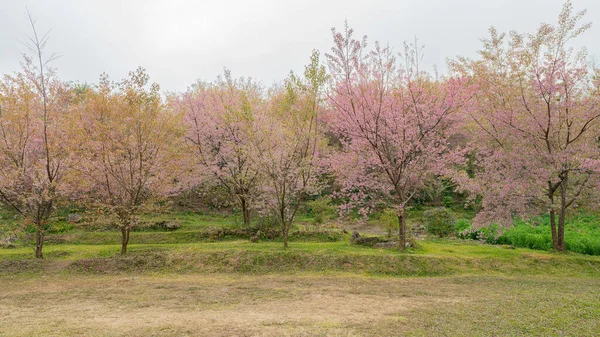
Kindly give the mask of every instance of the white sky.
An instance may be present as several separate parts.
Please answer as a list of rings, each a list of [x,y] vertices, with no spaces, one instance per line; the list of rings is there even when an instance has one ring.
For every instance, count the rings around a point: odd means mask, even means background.
[[[443,71],[446,59],[459,55],[473,56],[480,47],[479,38],[487,36],[487,28],[492,25],[501,30],[533,31],[541,22],[555,23],[563,0],[374,0],[370,1],[340,0],[333,1],[321,0],[259,0],[253,1],[233,0],[193,1],[171,0],[106,0],[102,1],[64,0],[0,0],[0,73],[9,73],[18,70],[21,53],[25,48],[18,42],[26,40],[30,30],[25,14],[26,5],[37,20],[38,32],[52,29],[47,51],[64,55],[54,63],[62,79],[96,83],[100,73],[107,72],[112,79],[120,79],[140,65],[146,68],[152,80],[159,82],[163,90],[184,90],[197,79],[212,80],[227,66],[235,77],[250,76],[268,85],[281,80],[292,70],[299,72],[308,61],[312,49],[328,52],[332,45],[330,27],[343,28],[344,19],[348,20],[358,36],[367,35],[371,43],[376,40],[390,44],[400,52],[403,40],[412,40],[416,35],[425,47],[425,67],[435,64]],[[593,26],[576,44],[586,46],[593,57],[600,58],[600,27]],[[585,21],[600,23],[600,0],[573,0],[576,10],[589,9]]]

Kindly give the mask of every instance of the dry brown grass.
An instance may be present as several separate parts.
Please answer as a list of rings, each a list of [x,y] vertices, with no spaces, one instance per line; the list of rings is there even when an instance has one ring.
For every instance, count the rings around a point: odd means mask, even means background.
[[[297,336],[482,335],[591,335],[600,334],[600,280],[539,277],[498,277],[470,276],[443,278],[379,278],[344,274],[334,275],[273,275],[253,276],[214,274],[216,275],[100,276],[63,275],[26,277],[18,276],[0,278],[0,336]]]

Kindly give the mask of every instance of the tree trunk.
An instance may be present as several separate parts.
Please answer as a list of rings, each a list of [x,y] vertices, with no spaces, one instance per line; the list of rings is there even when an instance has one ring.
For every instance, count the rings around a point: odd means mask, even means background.
[[[36,258],[43,259],[43,247],[44,235],[43,228],[38,223],[38,227],[36,231],[36,245],[35,254]]]
[[[244,226],[249,226],[250,222],[250,213],[248,207],[247,202],[245,197],[240,197],[241,206],[243,215],[243,222]]]
[[[406,226],[405,219],[404,206],[399,206],[397,211],[399,227],[399,247],[402,251],[406,249]]]
[[[552,245],[554,250],[558,250],[557,230],[556,223],[556,213],[553,207],[553,205],[550,210],[550,222],[552,238]]]
[[[565,251],[564,232],[565,224],[566,212],[566,208],[561,205],[561,209],[559,214],[559,218],[557,234],[557,246],[555,249],[559,251]]]
[[[557,248],[555,248],[559,251],[565,251],[564,232],[566,216],[567,207],[567,203],[566,199],[567,197],[567,193],[568,175],[566,175],[560,188],[560,206],[559,219],[557,233]]]
[[[552,242],[552,246],[554,250],[558,250],[557,230],[556,223],[556,214],[554,197],[554,193],[557,188],[552,185],[551,181],[548,181],[548,196],[550,203],[549,213],[550,219],[551,232]]]
[[[284,223],[283,227],[283,231],[282,232],[284,244],[284,248],[288,248],[288,235],[289,229]]]
[[[122,226],[121,229],[122,236],[122,240],[121,255],[125,255],[127,251],[127,246],[129,241],[130,233],[130,226]]]

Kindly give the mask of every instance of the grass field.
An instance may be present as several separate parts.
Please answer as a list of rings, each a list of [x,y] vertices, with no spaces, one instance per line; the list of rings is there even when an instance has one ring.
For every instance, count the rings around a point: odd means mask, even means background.
[[[212,239],[201,234],[210,228],[239,227],[235,219],[213,215],[175,214],[182,226],[178,231],[133,231],[128,255],[120,257],[119,234],[111,231],[88,231],[78,228],[48,234],[44,260],[34,260],[31,246],[0,250],[0,336],[591,336],[600,334],[600,257],[573,253],[560,253],[501,245],[482,244],[476,241],[451,239],[428,239],[418,241],[418,247],[405,252],[349,244],[349,234],[293,236],[289,249],[284,249],[279,238],[254,242],[234,236]],[[172,220],[162,214],[160,220]]]
[[[487,276],[479,275],[427,278],[401,278],[377,277],[343,273],[311,273],[252,275],[218,274],[166,275],[51,275],[44,277],[2,277],[0,293],[0,335],[7,336],[403,336],[591,336],[600,334],[600,279],[596,277],[574,278],[543,276]]]

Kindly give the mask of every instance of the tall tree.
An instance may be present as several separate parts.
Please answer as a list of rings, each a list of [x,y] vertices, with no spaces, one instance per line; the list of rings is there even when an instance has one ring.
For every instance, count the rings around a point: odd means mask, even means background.
[[[377,43],[372,51],[366,50],[366,37],[359,41],[353,38],[353,30],[346,24],[344,32],[333,30],[334,46],[331,53],[327,55],[333,80],[329,103],[332,112],[329,117],[330,125],[340,136],[342,143],[342,150],[334,164],[345,185],[343,190],[351,192],[349,207],[357,204],[362,198],[360,193],[367,194],[371,200],[378,196],[383,199],[391,200],[396,206],[399,228],[399,243],[401,250],[406,247],[407,234],[404,208],[421,186],[426,175],[432,172],[441,172],[453,157],[448,142],[448,137],[454,125],[455,112],[467,102],[470,96],[462,80],[454,78],[440,80],[433,78],[419,69],[420,49],[416,44],[411,46],[405,43],[405,51],[402,57],[404,64],[400,67],[397,57],[389,46],[384,47]]]
[[[309,195],[318,191],[319,185],[317,180],[318,172],[317,161],[324,144],[319,123],[319,114],[322,108],[322,92],[327,77],[324,68],[320,63],[318,51],[313,51],[310,64],[306,66],[303,77],[291,74],[282,87],[276,87],[271,91],[270,106],[256,119],[255,156],[267,180],[262,186],[265,190],[263,194],[268,210],[278,218],[281,225],[284,247],[288,247],[288,235],[299,207]]]
[[[149,77],[141,67],[129,73],[129,77],[117,84],[109,81],[107,76],[103,75],[99,85],[95,88],[87,90],[81,102],[79,118],[80,126],[80,150],[77,154],[79,160],[80,186],[102,207],[109,210],[117,219],[122,236],[121,254],[126,254],[131,230],[137,222],[140,211],[151,202],[153,197],[162,196],[175,188],[180,152],[178,141],[183,134],[181,116],[167,109],[163,103],[156,83],[149,85]]]
[[[549,213],[554,250],[565,250],[564,229],[567,212],[585,192],[600,170],[598,163],[600,153],[596,138],[600,129],[600,87],[597,74],[588,64],[585,49],[575,53],[567,44],[589,28],[591,24],[579,24],[586,11],[574,13],[570,0],[563,7],[556,26],[543,23],[534,34],[510,33],[510,39],[490,27],[490,38],[485,40],[478,60],[460,59],[454,63],[455,69],[464,75],[471,77],[478,86],[475,109],[471,111],[471,127],[475,131],[473,141],[479,159],[476,165],[480,168],[474,180],[464,180],[462,184],[476,195],[481,195],[483,210],[476,219],[480,223],[495,222],[510,226],[513,216],[528,216],[545,212]]]
[[[230,72],[226,70],[224,77],[220,77],[213,83],[198,83],[193,86],[184,94],[172,97],[171,102],[173,108],[184,113],[184,118],[187,128],[186,139],[191,148],[190,163],[193,177],[191,180],[192,184],[201,184],[204,177],[203,171],[207,171],[223,186],[237,203],[242,211],[244,224],[248,225],[250,221],[250,212],[252,208],[252,201],[256,199],[258,191],[259,173],[257,165],[251,158],[253,145],[252,141],[255,116],[259,110],[263,109],[265,104],[261,87],[250,79],[233,79]]]
[[[48,65],[56,58],[54,54],[47,56],[44,52],[48,39],[48,33],[42,36],[38,35],[35,19],[27,12],[33,34],[25,44],[30,54],[23,54],[22,71],[12,76],[6,74],[0,85],[0,167],[0,202],[13,209],[35,227],[35,256],[43,259],[43,248],[45,232],[48,226],[48,221],[55,208],[57,197],[62,191],[61,181],[69,158],[69,150],[62,141],[65,137],[66,126],[68,120],[70,96],[64,84],[58,80],[54,71]]]

